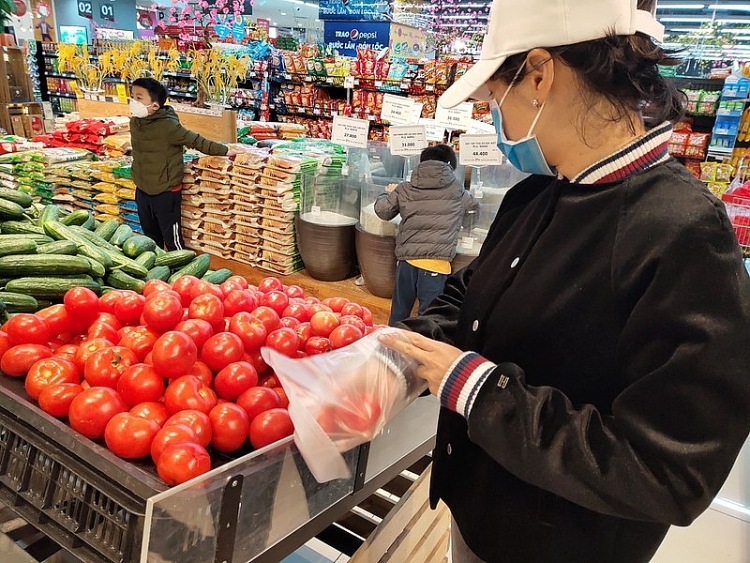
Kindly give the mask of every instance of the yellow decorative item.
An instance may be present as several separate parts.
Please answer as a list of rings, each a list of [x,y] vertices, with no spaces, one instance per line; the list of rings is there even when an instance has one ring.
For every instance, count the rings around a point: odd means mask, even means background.
[[[61,43],[58,48],[58,71],[72,73],[76,76],[78,86],[83,92],[94,93],[102,92],[102,84],[105,77],[110,76],[109,71],[109,67],[106,62],[104,67],[91,64],[90,54],[87,45],[83,45],[67,44]]]
[[[224,102],[230,90],[237,87],[239,81],[244,80],[253,61],[247,54],[240,57],[233,55],[225,55],[218,47],[205,50],[191,50],[188,55],[192,75],[197,79],[197,97],[196,106],[204,106],[207,101]]]

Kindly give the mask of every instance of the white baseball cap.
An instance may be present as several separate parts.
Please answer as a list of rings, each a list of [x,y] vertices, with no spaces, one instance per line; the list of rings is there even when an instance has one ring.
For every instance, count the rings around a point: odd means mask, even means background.
[[[637,0],[494,0],[491,6],[487,30],[479,60],[440,97],[439,104],[445,108],[451,108],[468,99],[489,100],[491,95],[485,84],[510,56],[541,47],[555,47],[603,38],[612,33],[616,35],[633,35],[639,31],[659,41],[663,40],[664,26],[657,22],[652,12],[637,9]]]

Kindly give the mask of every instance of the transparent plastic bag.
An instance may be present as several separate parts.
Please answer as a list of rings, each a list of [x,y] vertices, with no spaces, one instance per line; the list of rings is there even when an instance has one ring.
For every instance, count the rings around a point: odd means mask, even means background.
[[[292,359],[269,348],[262,348],[263,358],[274,370],[289,398],[289,412],[295,427],[295,442],[312,473],[319,482],[350,477],[349,471],[340,453],[374,439],[381,430],[426,389],[426,382],[416,375],[418,362],[380,344],[378,335],[389,333],[399,337],[399,331],[394,329],[382,329],[341,349],[300,359]]]

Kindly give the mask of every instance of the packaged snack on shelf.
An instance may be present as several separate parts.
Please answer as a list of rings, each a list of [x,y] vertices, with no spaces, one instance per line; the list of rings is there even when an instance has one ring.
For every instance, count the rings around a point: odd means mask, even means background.
[[[690,133],[681,132],[673,131],[669,141],[669,153],[675,156],[684,156],[687,146],[690,134]]]
[[[685,166],[696,178],[701,179],[701,162],[697,160],[686,160]]]
[[[717,197],[721,197],[727,189],[729,184],[720,182],[707,182],[707,188]]]
[[[701,133],[691,132],[688,137],[688,141],[684,149],[684,156],[688,158],[694,158],[701,159],[705,157],[706,151],[710,137],[710,133]]]
[[[734,171],[734,167],[729,164],[721,163],[716,166],[715,181],[720,182],[730,182]]]
[[[718,164],[717,162],[701,162],[700,166],[701,170],[701,174],[700,179],[704,182],[716,182],[716,175]]]
[[[720,92],[716,91],[703,91],[701,94],[697,112],[702,115],[715,115],[720,98]]]

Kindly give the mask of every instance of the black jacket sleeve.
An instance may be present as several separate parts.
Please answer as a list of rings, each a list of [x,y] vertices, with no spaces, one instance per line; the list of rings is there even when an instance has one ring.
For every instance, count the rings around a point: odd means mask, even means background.
[[[637,213],[624,213],[612,262],[611,283],[622,317],[622,330],[617,349],[617,374],[602,373],[601,378],[622,377],[627,383],[612,405],[611,414],[602,413],[590,404],[574,405],[558,388],[526,386],[522,366],[502,362],[482,386],[468,420],[470,439],[515,476],[591,510],[624,518],[687,525],[706,509],[726,478],[750,428],[750,289],[731,226],[720,203],[705,197],[709,203],[691,211],[691,219],[674,226]],[[416,328],[435,335],[450,334],[451,323],[443,334],[440,324],[426,325],[424,320]]]

